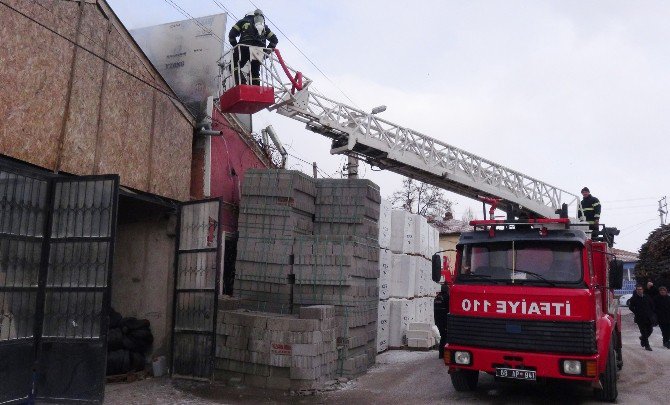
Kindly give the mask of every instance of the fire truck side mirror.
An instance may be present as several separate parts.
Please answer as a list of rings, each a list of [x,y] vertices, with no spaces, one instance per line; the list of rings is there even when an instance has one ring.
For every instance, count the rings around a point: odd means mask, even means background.
[[[620,260],[613,260],[610,265],[609,278],[609,289],[621,289],[623,285],[623,262]]]
[[[432,257],[432,280],[437,283],[439,283],[441,279],[442,267],[442,260],[439,254],[434,254]]]

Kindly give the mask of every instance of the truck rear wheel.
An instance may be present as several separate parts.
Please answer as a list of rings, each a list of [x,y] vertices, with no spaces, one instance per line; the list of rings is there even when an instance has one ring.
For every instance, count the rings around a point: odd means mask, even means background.
[[[594,392],[596,398],[601,401],[614,402],[618,396],[617,383],[617,364],[616,353],[614,349],[613,342],[611,342],[609,348],[606,369],[600,376],[600,382],[602,385],[602,389],[595,389]]]
[[[479,372],[475,370],[458,370],[450,373],[452,384],[456,391],[462,392],[463,391],[472,391],[476,389],[478,382]]]

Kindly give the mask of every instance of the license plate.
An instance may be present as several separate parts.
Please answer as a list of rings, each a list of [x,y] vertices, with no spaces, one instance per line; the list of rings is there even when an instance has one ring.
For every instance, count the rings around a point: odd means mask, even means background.
[[[536,381],[536,371],[519,369],[505,368],[495,368],[496,377],[514,379],[532,381]]]

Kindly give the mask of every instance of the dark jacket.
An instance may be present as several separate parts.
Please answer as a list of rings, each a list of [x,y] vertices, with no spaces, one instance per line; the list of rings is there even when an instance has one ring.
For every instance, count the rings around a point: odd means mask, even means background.
[[[230,30],[228,35],[230,44],[234,46],[238,43],[236,39],[239,35],[240,37],[239,43],[242,44],[262,47],[266,47],[266,41],[270,42],[268,47],[272,48],[276,47],[278,40],[277,36],[265,25],[263,30],[260,35],[254,24],[254,15],[248,15],[236,23]]]
[[[658,322],[660,324],[670,324],[670,295],[663,296],[659,295],[653,299]]]
[[[636,323],[651,323],[654,315],[654,303],[652,299],[647,295],[640,296],[635,292],[630,300],[629,307],[635,316],[633,321]]]
[[[578,216],[581,217],[582,215],[586,217],[586,221],[590,223],[594,223],[595,221],[600,219],[601,209],[600,201],[595,197],[592,194],[587,197],[582,199],[581,204],[581,210],[578,211]]]

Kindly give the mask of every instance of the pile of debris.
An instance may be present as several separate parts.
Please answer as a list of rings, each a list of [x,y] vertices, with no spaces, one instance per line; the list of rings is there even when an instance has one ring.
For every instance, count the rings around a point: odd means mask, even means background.
[[[109,329],[107,337],[107,375],[117,375],[135,371],[140,371],[144,370],[146,362],[146,354],[149,350],[153,342],[153,337],[150,327],[150,322],[146,319],[139,319],[132,317],[124,317],[113,309],[110,309],[109,321]]]
[[[635,269],[635,273],[637,281],[644,284],[647,280],[651,279],[658,285],[663,284],[667,286],[670,281],[670,224],[661,226],[652,232],[645,243],[641,247],[639,253],[639,260],[636,265]]]

